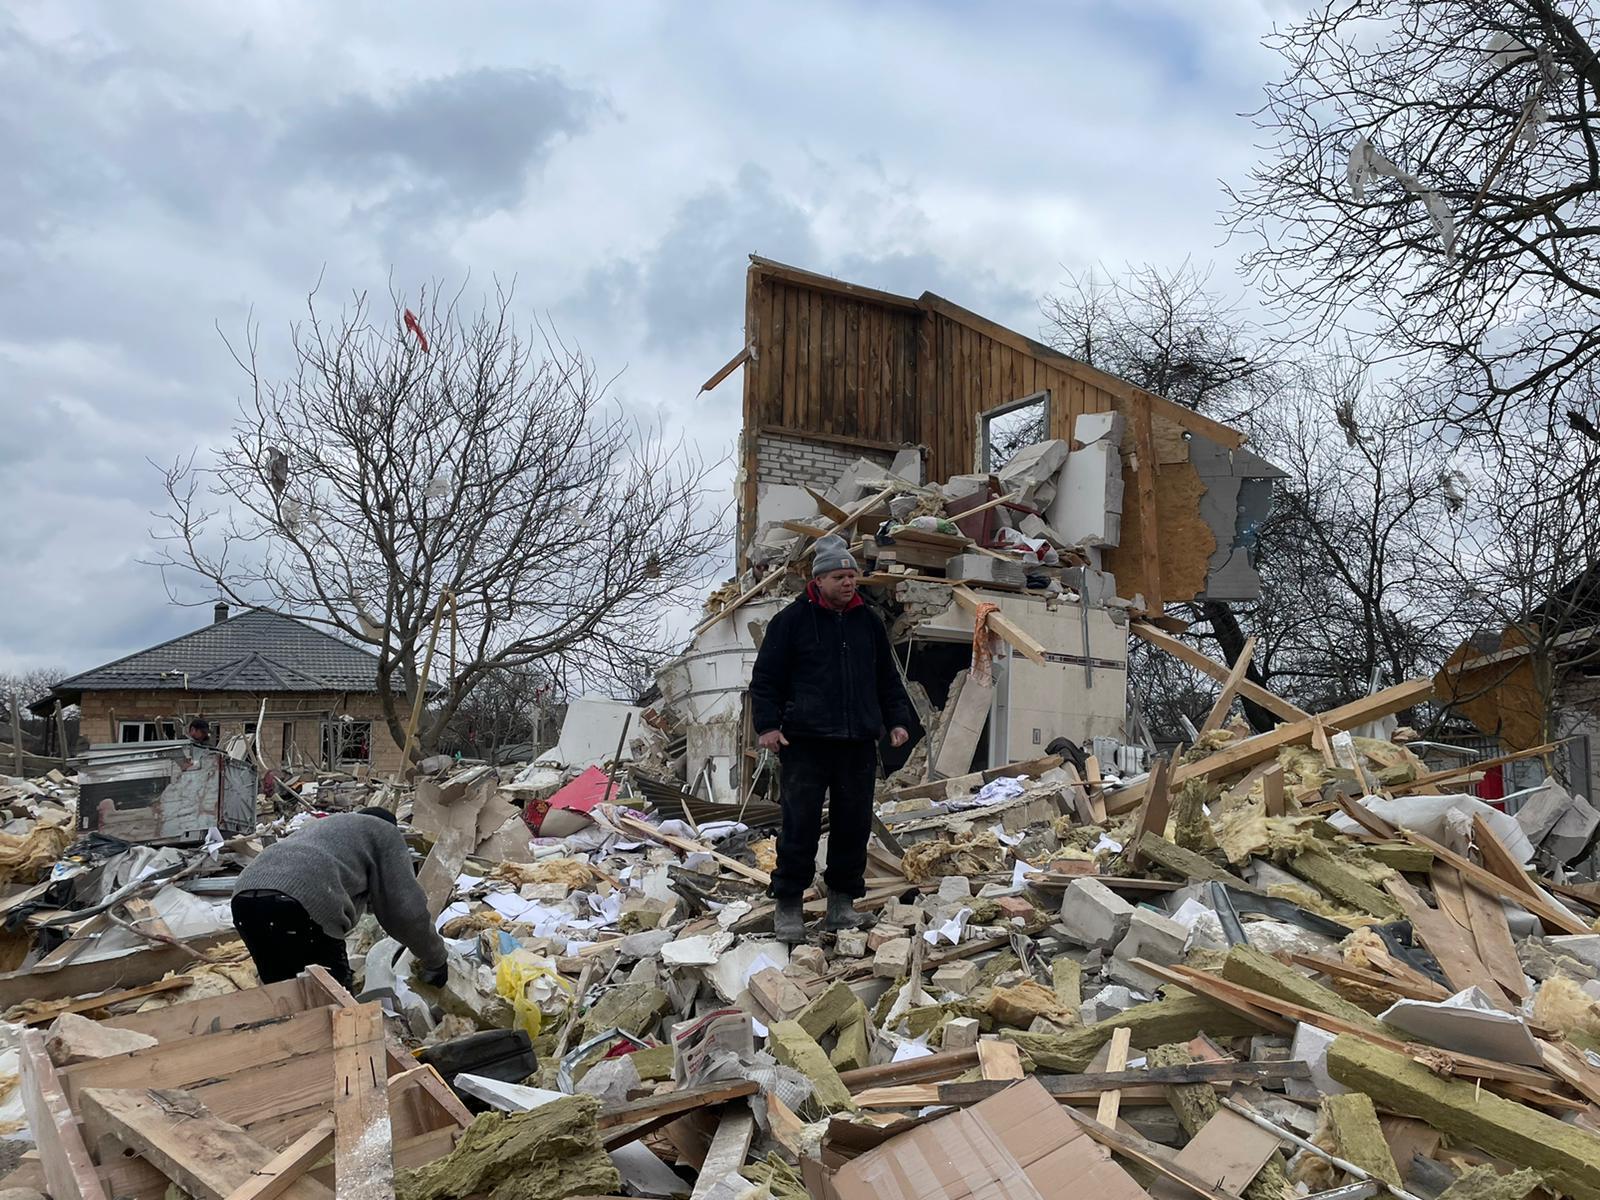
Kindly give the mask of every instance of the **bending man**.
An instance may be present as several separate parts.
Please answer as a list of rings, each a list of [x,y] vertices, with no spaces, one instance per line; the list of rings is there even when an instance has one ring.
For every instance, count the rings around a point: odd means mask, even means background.
[[[778,938],[792,944],[806,941],[801,898],[813,879],[825,795],[829,803],[829,842],[824,880],[828,894],[826,928],[837,930],[860,925],[852,902],[865,893],[864,879],[880,738],[888,725],[892,746],[905,745],[913,716],[883,625],[857,594],[858,567],[842,537],[830,535],[817,540],[808,590],[771,619],[758,653],[750,687],[758,744],[780,756],[782,823],[770,893],[777,899],[775,925]]]
[[[352,986],[344,940],[369,908],[382,928],[416,955],[424,982],[442,986],[446,978],[447,950],[428,910],[426,896],[412,869],[410,852],[392,814],[376,806],[308,822],[301,830],[269,846],[246,867],[237,880],[232,901],[233,922],[250,953],[263,985],[295,977],[312,963],[323,965],[346,987]]]

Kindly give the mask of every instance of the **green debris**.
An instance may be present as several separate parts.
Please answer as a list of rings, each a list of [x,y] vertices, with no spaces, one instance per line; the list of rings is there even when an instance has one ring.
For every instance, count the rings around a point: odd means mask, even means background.
[[[1213,863],[1206,857],[1176,845],[1152,832],[1147,831],[1140,840],[1138,849],[1140,857],[1155,863],[1182,880],[1189,882],[1217,880],[1247,892],[1259,893],[1259,889]]]
[[[612,1028],[619,1028],[638,1037],[653,1028],[672,1006],[666,991],[647,983],[626,983],[607,991],[587,1012],[584,1019],[584,1038],[594,1037]]]
[[[856,1106],[824,1050],[795,1019],[775,1023],[769,1030],[768,1050],[780,1064],[791,1067],[807,1076],[813,1087],[812,1102],[821,1112],[854,1111]]]
[[[1079,962],[1063,954],[1052,960],[1051,967],[1051,976],[1052,986],[1063,1008],[1076,1012],[1082,1003],[1082,967]]]
[[[835,1046],[829,1057],[830,1062],[836,1070],[841,1071],[861,1069],[869,1065],[870,1048],[868,1040],[866,1011],[862,1006],[858,1019],[849,1021],[840,1029]]]
[[[1383,1134],[1372,1099],[1361,1091],[1324,1097],[1323,1106],[1333,1130],[1340,1155],[1369,1174],[1398,1187],[1403,1184],[1387,1141]]]
[[[795,1019],[810,1037],[819,1040],[848,1021],[856,1010],[864,1010],[864,1006],[845,980],[837,980],[800,1012]]]
[[[775,1152],[771,1152],[765,1159],[741,1167],[739,1172],[753,1183],[764,1185],[770,1192],[774,1200],[810,1200],[810,1195],[798,1173]]]
[[[1468,1166],[1453,1184],[1440,1195],[1439,1200],[1521,1200],[1542,1183],[1539,1173],[1526,1169],[1516,1170],[1503,1175],[1487,1164]]]
[[[660,1081],[672,1078],[674,1063],[674,1047],[670,1043],[634,1052],[631,1057],[642,1081]]]
[[[1202,1032],[1218,1037],[1246,1036],[1261,1033],[1257,1025],[1198,996],[1188,995],[1137,1005],[1106,1020],[1062,1034],[1035,1034],[1009,1029],[1000,1031],[1002,1039],[1014,1042],[1042,1068],[1053,1071],[1084,1072],[1094,1055],[1117,1028],[1126,1027],[1131,1030],[1131,1045],[1142,1048],[1191,1038]]]
[[[447,1156],[418,1169],[397,1171],[395,1194],[399,1200],[453,1200],[481,1196],[491,1200],[558,1200],[575,1195],[617,1193],[622,1179],[604,1149],[596,1119],[600,1107],[597,1099],[585,1095],[559,1099],[526,1113],[508,1114],[492,1112],[479,1115],[463,1134],[455,1149]]]
[[[1341,1019],[1370,1032],[1405,1041],[1406,1035],[1390,1029],[1366,1011],[1267,954],[1247,945],[1237,945],[1230,950],[1223,971],[1225,980]]]
[[[1409,1058],[1352,1035],[1341,1035],[1328,1047],[1327,1066],[1333,1080],[1366,1094],[1383,1109],[1422,1119],[1436,1129],[1492,1155],[1537,1172],[1551,1189],[1584,1200],[1600,1200],[1600,1137],[1477,1086],[1475,1081],[1443,1079]]]
[[[1362,877],[1364,873],[1354,863],[1344,863],[1317,848],[1291,857],[1288,863],[1289,869],[1340,902],[1354,907],[1385,921],[1397,919],[1403,915],[1399,905],[1387,894]]]
[[[1174,840],[1179,847],[1198,853],[1204,853],[1217,847],[1206,810],[1216,802],[1220,789],[1197,777],[1186,782],[1179,791],[1173,814]]]

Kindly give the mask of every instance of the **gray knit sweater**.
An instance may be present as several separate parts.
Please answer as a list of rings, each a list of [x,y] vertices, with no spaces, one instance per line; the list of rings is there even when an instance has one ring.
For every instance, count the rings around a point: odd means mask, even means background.
[[[378,817],[347,812],[308,822],[302,829],[265,849],[239,876],[234,891],[267,890],[282,892],[300,903],[327,935],[343,940],[369,908],[383,929],[413,952],[425,968],[436,968],[446,961],[447,951],[427,908],[426,897],[413,872],[409,849],[399,828]]]

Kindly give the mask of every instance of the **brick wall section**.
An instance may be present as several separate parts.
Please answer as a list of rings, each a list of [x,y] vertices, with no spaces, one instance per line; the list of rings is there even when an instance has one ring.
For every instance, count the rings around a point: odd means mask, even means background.
[[[86,692],[81,700],[80,737],[91,744],[117,742],[122,721],[176,722],[180,738],[193,715],[204,715],[212,724],[214,744],[242,731],[245,723],[255,723],[263,698],[268,704],[261,734],[262,754],[270,766],[283,762],[286,736],[292,743],[294,762],[321,763],[322,723],[329,716],[349,715],[353,720],[371,722],[371,769],[374,774],[386,774],[400,770],[402,751],[389,732],[379,698],[373,694],[305,693],[275,693],[267,695],[237,692],[200,693],[176,690]]]
[[[864,449],[764,433],[759,437],[757,448],[757,478],[759,483],[810,486],[819,490],[829,488],[857,459],[866,458],[887,468],[894,460],[891,454]]]

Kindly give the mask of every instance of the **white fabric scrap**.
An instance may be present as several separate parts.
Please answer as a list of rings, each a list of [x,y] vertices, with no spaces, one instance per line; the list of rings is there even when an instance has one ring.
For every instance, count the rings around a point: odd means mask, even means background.
[[[974,911],[970,908],[963,907],[955,915],[936,929],[931,928],[923,932],[922,936],[929,945],[936,946],[942,936],[953,945],[960,943],[963,932]]]

